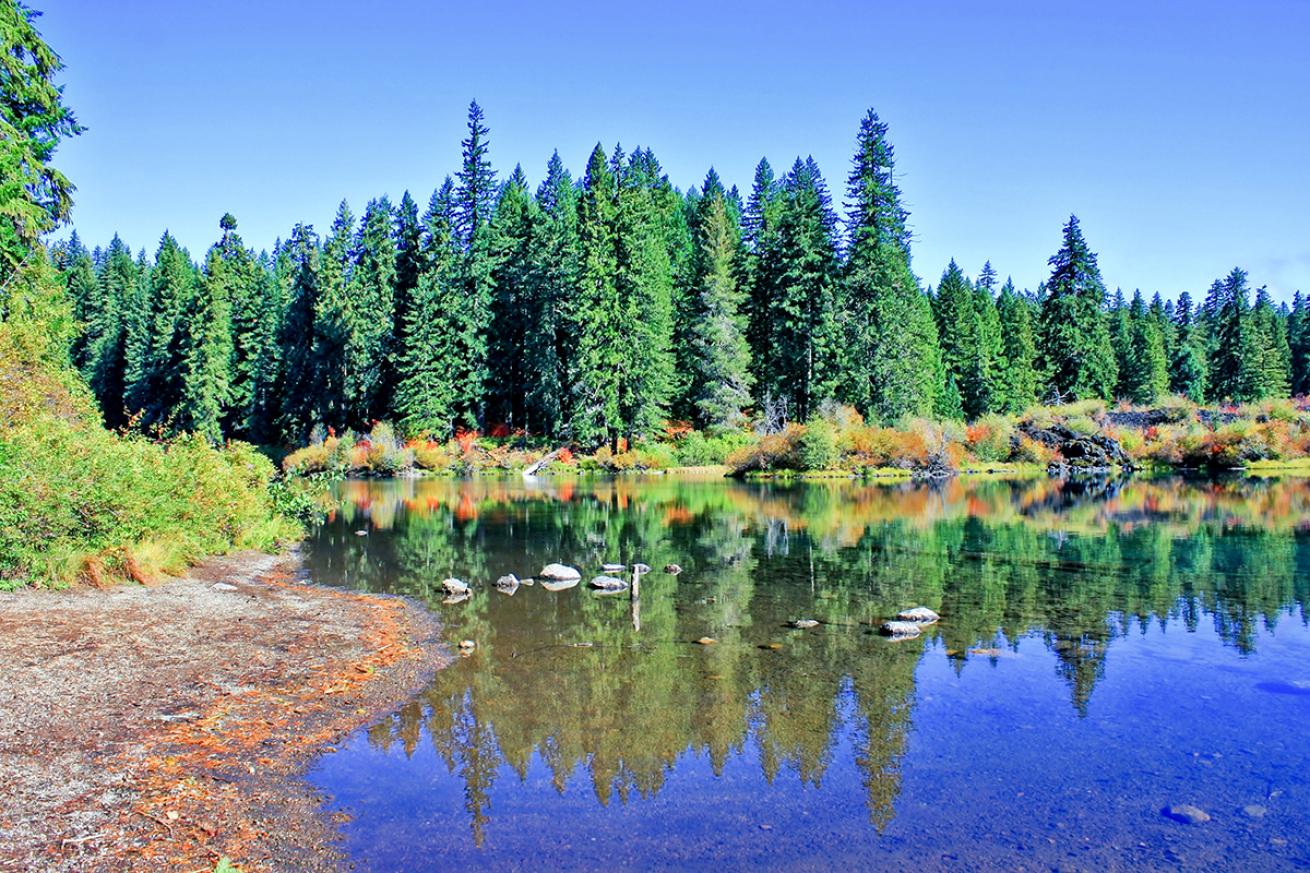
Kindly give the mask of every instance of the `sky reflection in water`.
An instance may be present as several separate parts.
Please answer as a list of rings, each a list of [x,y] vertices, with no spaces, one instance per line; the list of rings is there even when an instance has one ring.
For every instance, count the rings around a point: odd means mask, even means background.
[[[447,640],[475,639],[479,646],[392,717],[354,736],[315,767],[310,777],[354,817],[344,828],[346,847],[362,869],[493,868],[862,868],[908,862],[928,869],[1287,868],[1310,864],[1310,641],[1305,606],[1310,590],[1310,487],[1302,481],[1138,481],[1087,486],[1056,482],[951,482],[939,487],[837,483],[788,486],[664,480],[524,483],[483,479],[343,483],[335,515],[305,546],[308,565],[317,582],[423,597],[439,612]],[[644,561],[658,570],[642,580],[639,600],[528,586],[507,597],[488,585],[504,572],[527,576],[558,559],[595,575],[604,561]],[[875,636],[878,621],[918,603],[938,609],[944,619],[920,640],[892,643]],[[480,584],[471,601],[443,607],[439,584],[448,574]],[[1162,806],[1195,803],[1213,817],[1202,825],[1181,825],[1160,815]],[[823,622],[807,632],[787,627],[797,617]],[[670,561],[685,568],[678,578],[657,572]]]

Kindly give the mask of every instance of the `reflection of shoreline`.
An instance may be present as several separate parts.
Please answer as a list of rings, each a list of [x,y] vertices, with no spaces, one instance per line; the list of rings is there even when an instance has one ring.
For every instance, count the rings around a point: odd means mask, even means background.
[[[1245,652],[1255,647],[1258,626],[1303,608],[1310,593],[1310,538],[1298,535],[1310,503],[1310,484],[1295,482],[1190,485],[1179,480],[1136,481],[1090,493],[1060,482],[948,484],[939,488],[603,481],[529,492],[509,481],[344,482],[339,516],[306,544],[306,562],[318,580],[439,600],[438,581],[451,574],[483,585],[469,602],[442,612],[449,639],[477,639],[477,655],[440,675],[427,693],[370,735],[382,747],[401,742],[409,753],[426,737],[463,782],[476,835],[486,823],[486,793],[502,763],[523,774],[535,755],[552,767],[558,786],[584,766],[599,800],[658,792],[667,771],[687,751],[708,756],[716,768],[752,743],[767,779],[787,767],[817,785],[832,753],[842,694],[857,702],[867,806],[876,825],[890,820],[914,695],[914,668],[924,641],[900,647],[869,639],[870,626],[908,604],[930,605],[945,617],[925,641],[942,647],[956,669],[1004,656],[1025,636],[1042,640],[1080,715],[1089,714],[1112,642],[1153,622],[1192,628],[1211,620],[1223,642]],[[683,565],[684,575],[642,578],[641,630],[634,629],[626,602],[528,590],[507,598],[484,587],[504,571],[527,575],[553,559],[592,569],[614,558]],[[801,614],[824,622],[819,633],[793,633],[781,628]],[[704,635],[720,641],[709,648],[687,643]],[[582,639],[585,649],[559,648]]]

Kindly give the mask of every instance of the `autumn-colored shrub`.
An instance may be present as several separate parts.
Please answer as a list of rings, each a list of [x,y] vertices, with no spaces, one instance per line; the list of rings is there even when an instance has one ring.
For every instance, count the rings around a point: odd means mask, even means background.
[[[798,444],[801,436],[804,432],[804,426],[797,424],[790,424],[782,432],[761,436],[758,440],[731,453],[726,460],[726,464],[737,474],[755,471],[780,470],[798,470],[802,468],[798,452]]]
[[[969,450],[978,460],[986,462],[1003,462],[1009,459],[1012,449],[1012,441],[1015,429],[1013,421],[1007,417],[999,415],[986,415],[966,429],[965,441]]]

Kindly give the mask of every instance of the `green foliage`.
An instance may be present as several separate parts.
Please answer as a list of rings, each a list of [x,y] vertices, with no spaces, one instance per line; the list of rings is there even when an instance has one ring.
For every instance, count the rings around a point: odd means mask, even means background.
[[[1061,401],[1095,397],[1111,399],[1117,380],[1117,367],[1104,313],[1105,292],[1095,255],[1085,243],[1076,215],[1064,227],[1062,248],[1050,259],[1052,272],[1041,307],[1038,336],[1039,366],[1045,374],[1048,391]]]
[[[808,470],[826,470],[836,465],[840,459],[837,444],[837,435],[832,424],[821,417],[807,422],[798,442],[798,455],[801,466]]]

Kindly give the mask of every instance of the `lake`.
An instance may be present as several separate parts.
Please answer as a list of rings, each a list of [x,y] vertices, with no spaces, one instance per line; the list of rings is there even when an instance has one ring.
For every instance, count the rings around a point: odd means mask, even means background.
[[[868,869],[899,865],[948,870],[1291,869],[1310,865],[1310,487],[1305,480],[951,481],[935,485],[854,483],[758,484],[649,477],[616,480],[497,479],[341,482],[334,510],[303,548],[309,572],[323,584],[419,597],[438,613],[452,653],[463,639],[477,644],[395,714],[357,733],[317,762],[309,777],[346,815],[344,846],[361,870],[484,869]],[[536,584],[504,595],[490,584],[505,573],[529,577],[556,560],[582,570],[582,585],[553,593]],[[586,586],[606,562],[650,564],[637,593],[600,595]],[[891,641],[876,633],[881,621],[919,604],[942,615],[918,639]],[[471,599],[444,605],[440,582],[452,575],[475,585]],[[1187,804],[1210,818],[1190,824],[1165,813]],[[806,631],[790,627],[799,618],[820,622]]]

